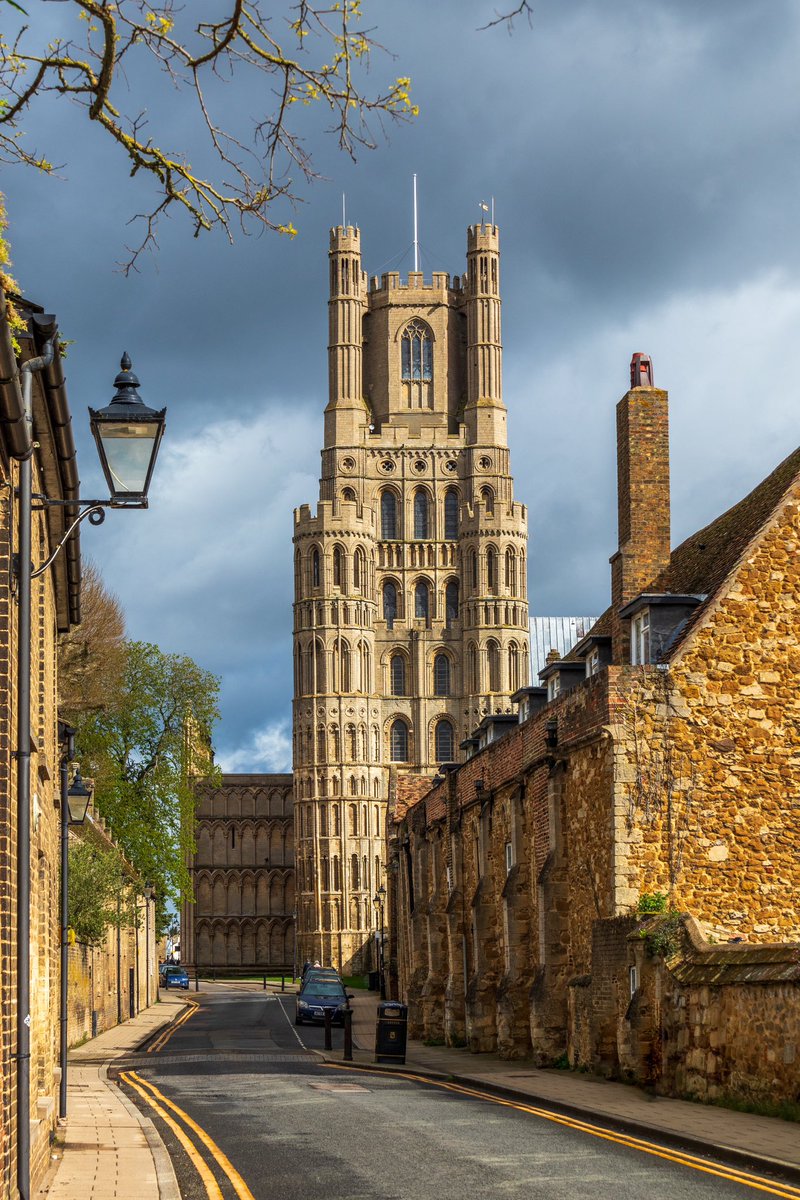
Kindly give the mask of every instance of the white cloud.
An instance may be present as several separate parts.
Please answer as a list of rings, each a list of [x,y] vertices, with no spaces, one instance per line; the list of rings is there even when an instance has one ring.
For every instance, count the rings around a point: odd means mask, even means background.
[[[292,761],[292,745],[290,729],[288,720],[269,724],[251,734],[245,744],[218,756],[218,763],[224,773],[244,772],[249,773],[278,773],[291,771]]]

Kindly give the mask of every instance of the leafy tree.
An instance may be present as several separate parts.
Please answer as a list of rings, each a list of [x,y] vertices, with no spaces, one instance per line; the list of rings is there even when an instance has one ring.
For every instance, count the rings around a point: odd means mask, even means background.
[[[78,941],[93,946],[102,943],[110,926],[130,924],[133,919],[132,902],[132,886],[122,858],[117,850],[100,846],[88,839],[71,843],[69,849],[69,921]]]
[[[74,33],[54,36],[53,28],[33,30],[22,22],[15,37],[0,39],[0,157],[50,172],[56,168],[46,155],[26,146],[24,122],[31,107],[51,92],[71,100],[115,142],[135,173],[150,174],[158,192],[149,212],[142,214],[145,234],[126,265],[129,269],[143,248],[153,243],[158,217],[174,209],[188,214],[196,234],[219,226],[230,236],[233,223],[257,224],[292,236],[294,226],[272,219],[274,201],[296,199],[293,171],[310,181],[317,174],[301,135],[306,107],[322,107],[341,148],[353,158],[358,148],[374,147],[370,118],[406,119],[417,111],[410,98],[408,78],[398,78],[373,92],[366,89],[366,67],[377,44],[362,24],[361,0],[331,0],[322,4],[299,0],[277,13],[257,0],[229,0],[221,20],[198,20],[193,4],[180,5],[170,0],[66,0],[64,25],[74,18]],[[187,93],[211,153],[197,170],[188,162],[185,148],[168,146],[169,132],[183,116],[183,98]],[[152,86],[152,64],[165,73],[171,85],[151,109],[135,98]],[[252,112],[249,96],[257,97],[264,110]],[[221,84],[236,85],[232,104]]]
[[[76,721],[76,747],[84,775],[95,778],[95,804],[110,825],[115,840],[142,878],[154,884],[162,918],[170,901],[176,902],[189,890],[187,856],[193,845],[194,804],[193,779],[215,773],[209,735],[217,718],[218,679],[185,656],[164,653],[155,644],[127,641],[122,687],[105,707],[83,712]]]

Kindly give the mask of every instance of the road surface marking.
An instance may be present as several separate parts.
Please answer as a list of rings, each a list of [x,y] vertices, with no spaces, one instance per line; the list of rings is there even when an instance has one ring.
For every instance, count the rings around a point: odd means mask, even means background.
[[[186,1152],[191,1162],[199,1174],[205,1188],[209,1200],[223,1200],[222,1193],[217,1182],[212,1173],[192,1142],[181,1128],[172,1118],[139,1084],[145,1082],[133,1072],[121,1072],[120,1076],[161,1118],[173,1132]]]
[[[732,1167],[716,1166],[681,1150],[667,1150],[657,1144],[630,1135],[618,1134],[604,1128],[544,1109],[509,1100],[480,1090],[432,1078],[399,1071],[379,1071],[384,1078],[398,1077],[417,1083],[423,1083],[539,1117],[581,1132],[685,1166],[787,1200],[800,1200],[800,1190],[789,1184],[770,1180]],[[369,1072],[369,1067],[353,1067],[328,1062],[321,1065],[338,1070]]]
[[[302,1041],[294,1023],[293,1023],[285,1009],[280,996],[276,996],[279,1006],[298,1042],[304,1050],[310,1050]]]
[[[256,1200],[242,1177],[218,1145],[187,1113],[168,1098],[153,1084],[139,1076],[136,1072],[130,1072],[130,1079],[134,1080],[175,1113],[197,1136],[230,1181],[239,1200]],[[155,1103],[147,1096],[151,1103]]]
[[[151,1045],[147,1049],[148,1054],[160,1051],[169,1040],[178,1028],[184,1024],[189,1018],[193,1016],[200,1006],[193,1001],[187,1001],[190,1007],[186,1010],[161,1033]]]

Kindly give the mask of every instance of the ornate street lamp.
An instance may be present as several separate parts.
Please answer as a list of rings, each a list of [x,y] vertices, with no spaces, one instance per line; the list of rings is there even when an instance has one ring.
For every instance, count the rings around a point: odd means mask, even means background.
[[[61,759],[60,802],[61,895],[60,902],[61,943],[60,952],[60,1060],[59,1115],[64,1119],[67,1114],[68,1029],[68,982],[69,926],[68,898],[69,892],[69,864],[68,849],[70,824],[79,825],[84,824],[93,793],[93,786],[85,784],[78,768],[71,784],[69,782],[69,763],[74,757],[74,729],[65,723],[59,721],[59,739],[65,747]]]
[[[386,894],[386,889],[382,884],[376,892],[373,902],[378,911],[380,930],[379,955],[379,975],[380,999],[385,1001],[386,997],[384,966],[384,913]]]
[[[88,808],[92,800],[94,789],[92,785],[85,784],[81,777],[80,768],[78,767],[74,779],[67,792],[68,814],[70,824],[81,825],[85,822]]]
[[[89,409],[91,428],[111,495],[111,506],[147,507],[147,495],[165,424],[166,409],[156,411],[145,405],[138,394],[139,380],[131,370],[131,360],[126,351],[121,360],[121,370],[115,380],[116,393],[108,406],[100,410]]]
[[[145,921],[146,943],[145,951],[146,967],[146,1007],[149,1008],[150,1004],[150,941],[149,937],[150,917],[150,900],[155,901],[155,888],[149,881],[144,885],[143,892],[146,901],[145,912]]]

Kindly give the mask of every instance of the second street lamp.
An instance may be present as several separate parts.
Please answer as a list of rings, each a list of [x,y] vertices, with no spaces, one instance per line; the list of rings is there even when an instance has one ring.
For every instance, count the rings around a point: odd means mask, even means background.
[[[379,957],[378,961],[380,997],[381,1000],[386,1000],[386,994],[384,964],[384,916],[386,893],[386,888],[382,884],[377,890],[373,902],[378,911],[379,927]]]
[[[61,891],[60,1002],[60,1058],[59,1115],[64,1119],[67,1114],[68,1029],[69,898],[69,826],[84,824],[93,792],[93,788],[83,783],[79,767],[71,784],[69,782],[69,765],[74,756],[74,729],[59,721],[59,737],[66,748],[61,760],[60,830],[61,834]]]

